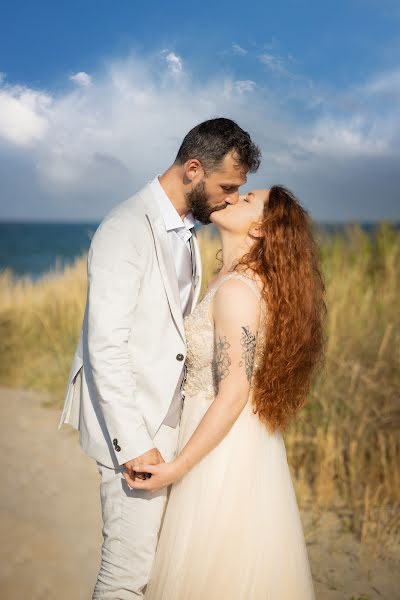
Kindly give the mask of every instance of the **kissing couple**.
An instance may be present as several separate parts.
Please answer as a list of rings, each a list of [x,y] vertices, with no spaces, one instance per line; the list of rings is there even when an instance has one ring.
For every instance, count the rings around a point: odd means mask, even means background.
[[[324,289],[310,219],[294,195],[282,185],[239,194],[248,174],[258,171],[262,155],[247,133],[229,118],[215,118],[197,125],[186,135],[171,167],[109,213],[94,234],[88,256],[88,294],[81,335],[71,370],[61,422],[79,428],[81,448],[96,460],[100,476],[104,539],[99,572],[93,595],[93,600],[312,600],[315,596],[301,521],[281,433],[304,405],[323,352]],[[201,257],[194,227],[197,222],[216,226],[222,242],[222,265],[198,303],[201,284]]]

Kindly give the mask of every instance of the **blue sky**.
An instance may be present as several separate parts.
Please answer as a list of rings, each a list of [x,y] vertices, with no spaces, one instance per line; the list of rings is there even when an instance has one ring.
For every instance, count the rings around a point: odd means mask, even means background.
[[[151,3],[123,0],[116,2],[87,0],[83,2],[3,2],[0,29],[0,219],[97,220],[113,206],[171,163],[182,136],[197,122],[218,114],[235,118],[262,147],[264,159],[260,173],[248,179],[250,187],[283,182],[291,187],[316,219],[329,221],[399,219],[400,91],[400,7],[395,0],[302,1],[254,2]]]

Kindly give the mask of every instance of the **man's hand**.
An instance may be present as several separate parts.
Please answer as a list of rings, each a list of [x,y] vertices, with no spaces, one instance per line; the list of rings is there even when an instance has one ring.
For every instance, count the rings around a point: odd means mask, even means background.
[[[184,473],[178,462],[176,460],[169,463],[164,463],[156,465],[144,465],[141,467],[142,471],[151,473],[151,478],[143,481],[138,481],[137,473],[135,481],[132,486],[136,489],[146,490],[150,492],[155,492],[161,489],[163,489],[169,486],[176,481],[181,478]]]
[[[157,448],[153,448],[142,455],[133,459],[129,461],[124,464],[125,470],[123,474],[124,477],[127,482],[129,487],[133,487],[133,483],[135,480],[135,478],[144,479],[152,475],[145,473],[136,473],[136,469],[140,469],[142,465],[154,465],[165,462],[162,456]]]

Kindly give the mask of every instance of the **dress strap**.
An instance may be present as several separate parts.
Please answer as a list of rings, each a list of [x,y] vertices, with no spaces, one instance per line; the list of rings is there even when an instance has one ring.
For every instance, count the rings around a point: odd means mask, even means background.
[[[235,278],[239,279],[244,282],[250,287],[257,297],[259,300],[261,297],[261,292],[255,280],[243,274],[236,271],[231,272],[227,275],[232,275],[232,278]]]
[[[205,295],[209,297],[209,301],[213,297],[219,288],[227,281],[233,278],[237,278],[244,282],[250,287],[259,300],[261,297],[261,292],[256,282],[251,278],[243,274],[236,271],[232,271],[221,278],[219,282],[210,289]]]

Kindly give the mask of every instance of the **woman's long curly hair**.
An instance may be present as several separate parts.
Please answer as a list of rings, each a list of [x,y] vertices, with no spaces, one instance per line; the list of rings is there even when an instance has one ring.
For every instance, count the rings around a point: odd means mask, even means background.
[[[261,237],[253,237],[254,243],[251,249],[235,266],[235,270],[250,269],[263,281],[263,293],[267,309],[264,331],[259,331],[259,336],[265,336],[265,343],[258,369],[254,371],[253,388],[253,410],[272,432],[284,429],[295,414],[304,404],[311,387],[317,366],[322,363],[324,343],[323,323],[326,310],[324,299],[324,285],[319,265],[318,255],[309,216],[292,193],[283,186],[273,186],[265,203],[263,217],[260,229]]]

